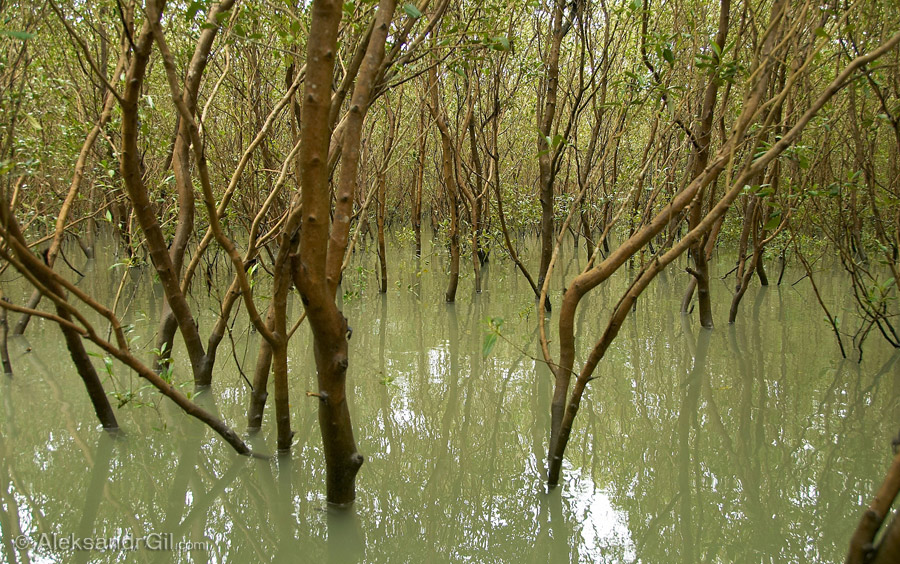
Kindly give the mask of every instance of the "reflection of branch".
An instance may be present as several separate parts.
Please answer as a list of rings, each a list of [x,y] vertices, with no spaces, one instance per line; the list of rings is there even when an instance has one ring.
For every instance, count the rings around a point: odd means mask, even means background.
[[[82,278],[84,278],[85,275],[82,273],[71,264],[65,255],[64,251],[60,246],[60,255],[65,263],[68,267]]]
[[[234,362],[241,376],[252,392],[254,387],[244,372],[236,353],[236,344],[234,340],[232,331],[234,322],[237,318],[236,314],[231,325],[225,322],[225,326],[228,337],[231,344],[231,350]]]
[[[823,310],[831,326],[840,348],[842,357],[846,359],[847,357],[837,325],[836,321],[825,304],[819,292],[812,275],[811,267],[806,259],[800,251],[798,243],[794,241],[795,252],[802,264],[811,283],[812,289],[819,304]]]
[[[532,361],[547,365],[551,369],[550,376],[555,379],[556,370],[562,368],[554,362],[545,360],[545,359],[536,357],[530,354],[523,348],[514,343],[505,336],[496,328],[492,327],[492,333],[496,335],[515,349],[519,353]],[[571,369],[568,371],[573,375],[578,375]]]

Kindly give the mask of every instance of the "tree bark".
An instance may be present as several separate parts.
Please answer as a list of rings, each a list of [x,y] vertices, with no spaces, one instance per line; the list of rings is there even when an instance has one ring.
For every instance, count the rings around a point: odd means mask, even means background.
[[[718,93],[719,79],[715,76],[710,76],[705,91],[695,135],[697,142],[691,158],[690,178],[695,178],[702,173],[708,163],[713,121]],[[708,258],[705,241],[701,238],[689,251],[689,255],[694,265],[694,277],[682,306],[682,312],[686,314],[690,296],[693,292],[692,287],[696,286],[697,290],[700,322],[702,327],[710,329],[714,326],[711,305]],[[712,51],[713,65],[718,64],[718,55],[725,47],[729,28],[730,0],[720,0],[718,29],[715,41],[719,48],[718,52]],[[689,213],[689,230],[695,228],[701,219],[704,196],[704,191],[700,190],[696,196]]]
[[[0,307],[0,363],[1,361],[4,374],[12,376],[13,372],[8,350],[8,336],[9,330],[7,318],[7,313],[5,308]],[[8,302],[7,298],[3,294],[1,289],[0,291],[0,300]]]
[[[343,3],[332,0],[314,0],[308,44],[307,80],[304,88],[300,155],[301,206],[293,206],[285,227],[282,244],[276,264],[276,276],[282,260],[290,259],[289,268],[295,285],[300,291],[312,332],[319,390],[315,395],[319,400],[319,421],[326,463],[326,498],[331,504],[346,505],[355,500],[355,477],[364,460],[356,446],[346,393],[346,373],[348,365],[348,324],[334,301],[348,242],[350,215],[357,171],[361,126],[370,103],[372,87],[381,67],[387,35],[395,6],[395,0],[380,0],[376,20],[351,100],[351,113],[344,134],[343,150],[345,159],[336,195],[334,223],[329,231],[331,196],[328,184],[328,154],[331,136],[328,120],[332,100],[328,94],[332,82],[338,31]],[[299,252],[290,253],[289,242],[299,229]],[[283,331],[276,315],[276,332]]]
[[[169,251],[170,258],[175,276],[180,278],[185,252],[193,232],[195,213],[195,199],[190,167],[190,147],[191,143],[188,122],[179,116],[176,120],[176,133],[172,156],[172,169],[174,174],[178,208],[175,232]],[[235,0],[222,0],[211,5],[206,20],[210,26],[202,29],[186,73],[182,96],[183,101],[192,115],[197,112],[197,100],[202,76],[206,68],[213,43],[219,29],[219,15],[229,11]],[[158,372],[162,363],[171,358],[175,332],[178,328],[178,323],[165,295],[157,335],[156,348],[158,352],[155,368]],[[195,374],[195,383],[202,386],[210,385],[212,378],[212,362],[204,362],[200,365],[202,369],[201,374]]]
[[[557,156],[562,147],[558,143],[551,147],[554,124],[556,120],[558,100],[559,65],[562,41],[572,24],[564,22],[564,10],[566,3],[561,0],[554,0],[551,17],[550,36],[550,44],[545,65],[546,78],[542,86],[544,99],[538,110],[538,137],[537,141],[539,172],[539,194],[541,206],[541,222],[540,226],[541,248],[541,256],[537,284],[538,291],[543,286],[552,257],[554,242],[554,184],[557,171],[556,166]],[[549,302],[545,302],[545,308],[549,310]]]
[[[448,233],[450,252],[450,273],[448,285],[445,295],[445,302],[454,303],[458,286],[460,253],[459,244],[457,181],[455,171],[453,145],[452,140],[438,92],[438,86],[436,66],[432,66],[429,75],[429,86],[431,101],[429,107],[440,133],[442,154],[441,159],[441,172],[450,213],[450,224]]]
[[[731,134],[701,175],[695,178],[673,198],[668,206],[615,250],[601,263],[575,278],[565,293],[559,319],[559,363],[554,365],[545,350],[545,360],[553,366],[556,381],[551,408],[550,446],[548,456],[548,484],[552,486],[558,483],[565,450],[584,390],[600,360],[618,333],[622,323],[642,291],[664,267],[698,241],[728,209],[748,179],[757,174],[795,139],[812,117],[842,86],[845,78],[869,57],[878,56],[892,41],[900,41],[900,34],[875,51],[856,59],[835,79],[789,131],[762,156],[746,166],[726,193],[692,230],[669,250],[646,265],[616,307],[601,338],[595,345],[583,367],[577,373],[576,383],[569,398],[568,390],[574,363],[574,315],[581,298],[589,291],[608,278],[668,225],[673,214],[679,213],[693,200],[697,193],[714,181],[727,165],[750,125],[767,89],[771,67],[775,64],[771,56],[776,43],[778,27],[784,15],[785,0],[778,0],[772,8],[769,27],[753,70],[758,77],[745,96],[742,112],[735,121]]]

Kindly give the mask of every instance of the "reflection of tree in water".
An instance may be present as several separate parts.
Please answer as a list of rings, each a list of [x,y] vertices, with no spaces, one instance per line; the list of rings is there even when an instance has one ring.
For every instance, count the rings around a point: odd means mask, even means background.
[[[872,470],[860,469],[860,460],[871,448],[863,409],[890,409],[889,393],[879,392],[883,374],[889,374],[893,358],[869,378],[855,364],[843,363],[813,374],[810,368],[821,366],[812,349],[790,351],[778,345],[781,332],[766,332],[761,290],[754,305],[754,322],[694,336],[688,327],[683,338],[691,345],[685,361],[677,353],[655,358],[652,331],[638,321],[626,338],[635,380],[604,380],[606,395],[601,407],[602,431],[625,442],[619,447],[611,438],[603,455],[616,506],[625,511],[638,557],[647,561],[702,561],[743,558],[794,558],[802,553],[814,559],[832,560],[842,558],[847,535],[847,516],[857,512],[856,501],[843,495],[846,491],[865,491],[867,479],[851,478],[878,474],[873,463]],[[677,343],[675,335],[663,335],[664,342]],[[670,374],[686,374],[672,385]],[[783,523],[795,524],[786,531]]]
[[[199,560],[295,562],[298,557],[315,561],[429,561],[437,554],[446,560],[551,562],[598,561],[686,562],[779,559],[839,560],[859,503],[845,492],[869,492],[883,468],[870,445],[888,443],[897,416],[895,358],[863,370],[853,362],[834,364],[790,329],[814,326],[821,315],[799,309],[795,290],[748,291],[754,309],[739,324],[709,332],[682,326],[677,306],[679,278],[650,287],[592,382],[573,434],[563,487],[543,493],[551,377],[523,351],[539,357],[532,318],[507,314],[504,332],[520,349],[501,341],[488,358],[481,357],[485,317],[534,307],[531,299],[518,303],[516,284],[525,285],[498,268],[482,296],[450,306],[423,298],[444,291],[440,277],[414,277],[415,289],[390,290],[385,299],[348,299],[343,308],[355,330],[350,346],[355,359],[348,379],[359,424],[359,445],[369,460],[360,478],[355,517],[345,519],[324,510],[315,399],[301,396],[315,387],[308,331],[301,328],[290,352],[297,442],[290,459],[248,460],[232,456],[210,433],[170,407],[126,409],[124,438],[104,445],[88,439],[92,431],[75,422],[92,420],[84,397],[69,398],[56,354],[22,356],[17,364],[50,376],[35,379],[26,390],[3,389],[4,419],[0,441],[0,486],[8,486],[0,501],[3,557],[9,562],[10,531],[29,527],[63,534],[92,527],[96,535],[172,531],[193,541],[211,538],[214,555],[190,555]],[[212,393],[224,418],[242,417],[246,390],[236,370],[216,378],[228,393]],[[609,302],[602,287],[576,318],[578,336],[586,339]],[[61,409],[50,417],[17,400],[19,393],[49,396]],[[160,561],[161,555],[140,552],[135,561]],[[38,323],[29,338],[42,336]]]

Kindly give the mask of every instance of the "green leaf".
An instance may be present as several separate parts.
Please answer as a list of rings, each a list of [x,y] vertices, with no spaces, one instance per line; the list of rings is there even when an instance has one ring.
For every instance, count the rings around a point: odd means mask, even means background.
[[[26,114],[26,119],[31,126],[35,129],[39,131],[43,129],[37,119],[30,114]]]
[[[483,358],[487,358],[490,354],[496,343],[497,339],[497,333],[489,333],[484,336],[482,351]]]
[[[781,221],[781,212],[776,212],[771,215],[766,223],[765,222],[764,229],[770,231],[776,229],[780,225]]]
[[[416,6],[412,3],[404,3],[403,8],[404,12],[411,18],[416,19],[422,17],[422,14]]]
[[[662,52],[662,56],[665,61],[671,65],[674,63],[674,55],[672,51],[669,47],[665,47]]]
[[[191,22],[202,7],[202,2],[195,0],[189,5],[186,14],[186,21]]]
[[[0,35],[11,37],[17,39],[24,40],[28,40],[34,38],[35,34],[30,33],[22,31],[4,30],[0,30]]]
[[[499,35],[491,40],[494,42],[492,46],[495,51],[509,51],[509,38],[504,35]]]
[[[765,197],[773,194],[775,189],[770,186],[764,184],[755,194],[760,197]]]

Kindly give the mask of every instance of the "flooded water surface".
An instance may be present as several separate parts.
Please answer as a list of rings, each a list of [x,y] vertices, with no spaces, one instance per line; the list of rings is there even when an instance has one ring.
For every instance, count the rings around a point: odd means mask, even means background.
[[[355,511],[349,516],[329,512],[324,501],[324,472],[315,401],[304,393],[316,390],[310,334],[304,325],[292,340],[289,363],[295,444],[291,455],[258,460],[238,456],[211,431],[184,414],[119,365],[95,358],[124,431],[114,439],[102,433],[56,326],[35,319],[24,337],[9,340],[15,376],[0,380],[0,562],[323,562],[835,562],[843,559],[852,529],[886,469],[900,414],[900,372],[890,349],[871,337],[862,362],[843,361],[808,284],[789,265],[781,286],[750,287],[734,327],[726,323],[734,277],[712,285],[717,327],[709,332],[678,312],[688,275],[673,267],[645,291],[588,388],[570,441],[561,487],[547,493],[543,479],[553,381],[539,359],[534,301],[526,281],[497,252],[485,268],[484,293],[474,295],[471,274],[462,279],[456,305],[443,304],[444,254],[430,247],[419,260],[400,244],[389,253],[389,292],[379,295],[372,251],[357,252],[340,289],[343,310],[353,328],[348,386],[357,441],[366,461],[359,475]],[[118,310],[145,358],[150,359],[162,296],[149,269],[113,267],[115,256],[85,264],[80,286],[109,303],[120,293]],[[212,389],[195,398],[242,432],[259,339],[241,311],[222,347]],[[580,359],[593,343],[628,281],[624,273],[591,293],[577,314]],[[226,285],[197,286],[191,301],[200,312],[201,334],[207,334],[215,318],[216,296]],[[842,317],[853,315],[839,276],[821,272],[818,279],[824,297]],[[563,283],[583,267],[583,253],[564,258],[554,278],[552,300],[559,304]],[[275,439],[271,407],[253,448],[272,455]],[[175,379],[192,392],[187,360],[176,339]],[[486,357],[483,346],[489,318],[502,318],[501,337]],[[23,281],[6,276],[3,292],[21,304],[29,293]],[[100,551],[65,544],[80,538],[111,543]],[[303,306],[294,298],[290,315],[296,320]],[[723,275],[732,263],[722,256],[717,262]]]

